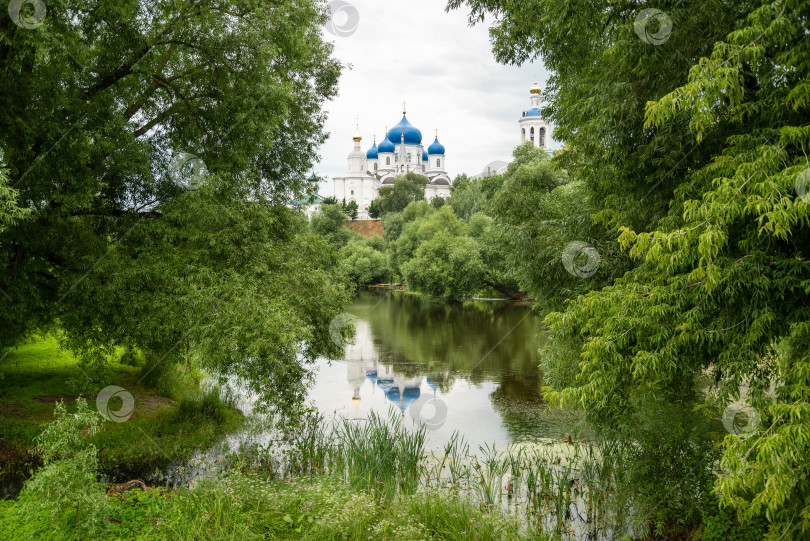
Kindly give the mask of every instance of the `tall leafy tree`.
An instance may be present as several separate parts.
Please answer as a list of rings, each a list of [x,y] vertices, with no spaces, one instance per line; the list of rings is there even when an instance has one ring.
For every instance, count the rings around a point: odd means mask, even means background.
[[[465,175],[459,175],[455,179],[451,188],[451,196],[447,201],[452,207],[456,215],[460,218],[467,220],[474,214],[484,210],[487,199],[486,194],[481,190],[481,180],[471,180]]]
[[[650,405],[718,405],[730,433],[723,439],[723,458],[715,464],[713,453],[699,459],[685,446],[680,447],[694,464],[687,472],[677,467],[677,478],[658,504],[674,510],[700,488],[694,480],[716,470],[715,491],[722,504],[734,506],[742,523],[764,516],[770,524],[769,538],[802,538],[810,529],[810,472],[806,458],[810,449],[810,209],[806,195],[809,176],[810,54],[807,26],[810,4],[805,0],[656,3],[673,21],[671,37],[659,45],[637,38],[633,23],[643,5],[626,2],[577,2],[565,4],[571,18],[550,2],[468,1],[450,5],[470,4],[474,19],[492,10],[502,17],[492,32],[497,57],[522,61],[539,53],[555,72],[549,94],[559,135],[575,143],[560,159],[576,158],[577,171],[593,194],[604,196],[600,217],[622,226],[620,242],[639,265],[607,288],[576,298],[565,312],[549,315],[550,329],[557,339],[581,344],[581,355],[571,360],[552,355],[546,361],[547,370],[573,369],[573,376],[547,393],[560,403],[584,406],[591,416],[639,435],[633,423],[650,423]],[[741,407],[749,416],[742,434],[733,421]]]
[[[360,236],[349,229],[343,226],[349,219],[342,209],[342,205],[322,204],[319,211],[312,217],[311,224],[312,230],[326,240],[332,245],[338,247],[343,247],[354,237]]]
[[[305,192],[305,176],[324,137],[322,102],[335,95],[340,66],[321,34],[322,6],[313,0],[252,2],[237,0],[168,1],[102,0],[83,2],[67,0],[47,3],[47,15],[35,25],[0,17],[0,98],[0,155],[20,204],[32,212],[0,233],[0,288],[7,292],[0,313],[0,346],[13,344],[26,332],[60,322],[71,344],[83,353],[109,347],[113,341],[131,342],[169,360],[180,360],[183,347],[171,348],[187,334],[202,346],[198,356],[217,368],[251,368],[275,360],[278,375],[291,368],[301,340],[326,344],[324,318],[338,311],[342,295],[324,267],[332,263],[318,255],[303,223],[271,208]],[[270,248],[283,252],[297,245],[298,268],[261,259]],[[299,269],[309,267],[323,280],[301,281]],[[298,314],[287,326],[275,316]],[[322,300],[318,308],[309,297]]]
[[[385,245],[382,237],[376,236],[367,240],[362,238],[354,239],[341,250],[342,261],[347,273],[355,284],[362,285],[381,283],[389,279],[391,275],[388,265],[388,259],[385,253]]]
[[[428,181],[427,177],[413,172],[394,178],[394,184],[382,186],[379,190],[375,212],[378,212],[380,216],[392,212],[399,212],[405,209],[411,202],[424,200],[424,192]]]
[[[345,206],[344,210],[349,218],[353,221],[357,220],[359,207],[356,201],[351,201]]]
[[[437,297],[442,297],[452,300],[459,300],[469,297],[483,286],[485,270],[478,242],[465,234],[465,224],[455,216],[451,207],[447,205],[436,211],[425,202],[411,204],[404,214],[408,214],[409,210],[424,207],[428,213],[406,225],[393,247],[397,261],[407,285],[412,289]]]
[[[470,24],[482,23],[489,14],[494,22],[489,30],[495,57],[500,62],[518,65],[540,57],[551,74],[542,95],[546,103],[544,114],[555,126],[554,137],[577,151],[563,152],[558,159],[564,168],[585,182],[600,210],[599,217],[609,224],[623,224],[648,230],[666,215],[674,189],[690,169],[706,163],[719,148],[719,138],[707,137],[697,146],[689,136],[688,120],[684,114],[657,131],[644,126],[645,104],[670,92],[684,81],[690,68],[702,57],[710,54],[714,43],[736,27],[750,0],[712,0],[701,2],[674,0],[655,3],[607,0],[571,0],[562,5],[550,0],[528,1],[492,0],[448,0],[447,9],[468,9]],[[635,19],[644,8],[661,9],[674,24],[663,43],[641,40],[634,30]],[[653,18],[646,33],[657,35],[661,19]]]
[[[616,241],[618,235],[607,228],[593,223],[592,215],[598,210],[582,181],[574,181],[550,159],[546,152],[528,143],[515,148],[514,159],[501,177],[502,185],[494,194],[488,205],[490,213],[495,221],[489,244],[497,247],[491,258],[493,269],[501,268],[502,281],[513,281],[546,311],[561,307],[569,298],[609,283],[628,268],[628,258],[622,256]],[[573,258],[567,268],[563,263],[563,256]]]

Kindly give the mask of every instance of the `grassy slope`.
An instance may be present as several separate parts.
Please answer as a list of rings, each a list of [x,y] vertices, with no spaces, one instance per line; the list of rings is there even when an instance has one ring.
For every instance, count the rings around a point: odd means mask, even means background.
[[[105,422],[103,429],[94,442],[100,450],[102,472],[118,471],[122,476],[133,475],[140,471],[148,471],[172,458],[186,456],[196,448],[210,446],[224,433],[237,428],[243,421],[240,412],[226,407],[217,415],[209,415],[201,408],[196,408],[193,400],[183,400],[182,395],[194,393],[191,384],[176,391],[180,400],[163,396],[139,383],[141,369],[111,361],[110,367],[111,383],[124,388],[134,396],[135,406],[131,418],[123,423]],[[27,473],[38,461],[28,453],[43,424],[53,420],[54,401],[74,402],[76,395],[72,382],[84,379],[77,362],[69,352],[60,350],[54,338],[34,340],[14,350],[0,365],[0,474]],[[93,406],[97,392],[106,385],[99,385],[95,392],[81,395]],[[114,410],[118,407],[111,401]]]

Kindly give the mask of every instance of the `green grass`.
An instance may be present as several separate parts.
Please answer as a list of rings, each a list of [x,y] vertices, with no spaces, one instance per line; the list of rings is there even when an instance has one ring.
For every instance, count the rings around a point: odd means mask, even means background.
[[[118,385],[132,394],[136,403],[130,420],[119,423],[106,421],[102,430],[92,441],[98,447],[102,473],[115,474],[119,477],[140,476],[174,459],[187,457],[196,449],[210,446],[225,434],[238,428],[244,422],[241,413],[212,395],[200,394],[195,378],[181,377],[170,367],[162,367],[161,377],[142,378],[143,368],[120,363],[118,359],[110,359],[108,369],[109,381],[104,384],[91,385],[83,374],[77,361],[70,352],[61,350],[54,337],[36,339],[15,349],[0,365],[0,460],[3,464],[0,475],[28,475],[39,462],[28,453],[43,425],[53,420],[54,402],[61,399],[70,404],[81,395],[94,407],[97,393],[108,384]],[[76,393],[77,380],[85,389],[98,387],[94,392]],[[153,389],[141,380],[150,383],[157,380],[162,384]]]
[[[434,490],[399,496],[392,500],[376,497],[370,492],[354,488],[329,476],[313,476],[282,482],[260,472],[240,473],[231,470],[226,476],[202,482],[192,490],[180,489],[176,491],[156,490],[146,493],[135,491],[113,498],[114,506],[103,539],[204,540],[213,539],[246,541],[264,539],[293,540],[392,540],[401,541],[430,539],[499,540],[546,539],[540,533],[518,532],[513,523],[496,511],[483,510],[451,493]],[[0,538],[57,539],[83,538],[80,531],[51,531],[48,517],[25,515],[17,503],[0,503]]]

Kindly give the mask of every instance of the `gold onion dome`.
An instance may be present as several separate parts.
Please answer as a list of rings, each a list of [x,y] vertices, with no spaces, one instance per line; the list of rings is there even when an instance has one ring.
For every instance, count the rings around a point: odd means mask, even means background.
[[[529,90],[532,95],[540,95],[541,91],[541,87],[539,86],[537,82],[535,82],[533,87]]]

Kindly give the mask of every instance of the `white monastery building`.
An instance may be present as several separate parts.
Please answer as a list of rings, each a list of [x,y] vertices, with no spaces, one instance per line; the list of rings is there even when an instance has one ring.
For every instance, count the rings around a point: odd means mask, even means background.
[[[372,146],[365,153],[361,149],[361,136],[358,128],[354,136],[354,149],[348,156],[347,175],[334,178],[334,194],[338,201],[356,201],[359,207],[358,218],[362,220],[369,219],[368,210],[370,203],[377,197],[380,186],[393,184],[395,177],[414,172],[425,176],[429,179],[425,191],[425,198],[429,201],[436,197],[449,197],[452,182],[446,171],[445,147],[439,142],[437,132],[433,143],[426,148],[423,144],[421,131],[412,125],[406,118],[406,112],[403,107],[403,117],[397,125],[386,131],[386,135],[378,145],[375,140]]]
[[[375,139],[372,146],[365,153],[361,149],[362,137],[357,126],[353,137],[354,148],[348,156],[347,175],[334,178],[334,194],[338,202],[356,202],[359,208],[358,219],[363,220],[369,219],[368,210],[371,203],[378,195],[378,191],[381,186],[393,184],[396,177],[412,172],[426,176],[429,180],[425,190],[425,198],[429,201],[436,197],[449,197],[452,183],[446,169],[445,147],[439,142],[437,132],[433,142],[425,148],[422,142],[422,133],[408,121],[403,103],[403,116],[399,123],[388,131],[378,146]],[[530,90],[531,108],[523,112],[519,122],[521,144],[528,142],[550,153],[551,127],[543,117],[540,109],[541,89],[536,82]],[[478,177],[502,174],[507,168],[507,162],[497,161],[490,163]]]

